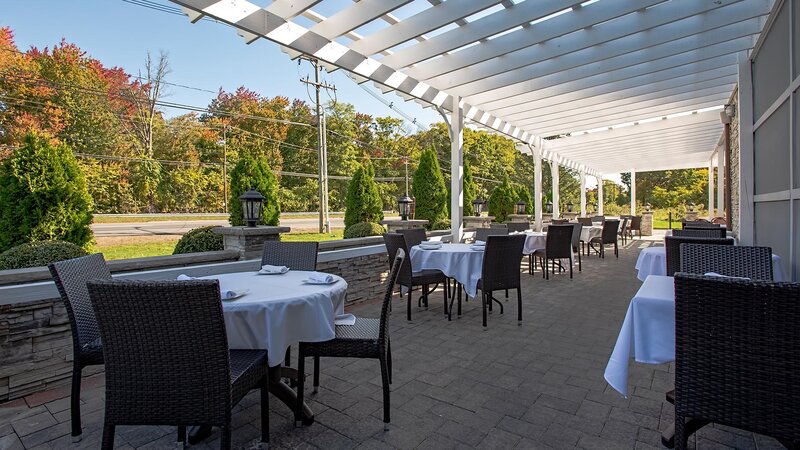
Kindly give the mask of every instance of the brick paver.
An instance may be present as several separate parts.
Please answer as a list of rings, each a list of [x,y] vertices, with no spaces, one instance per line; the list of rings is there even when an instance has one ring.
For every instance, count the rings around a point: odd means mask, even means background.
[[[631,396],[626,399],[607,385],[602,375],[630,299],[640,285],[633,267],[639,249],[653,242],[634,240],[621,250],[620,259],[587,257],[572,281],[567,275],[558,275],[545,282],[539,275],[523,275],[523,323],[516,323],[516,298],[509,299],[501,316],[497,307],[490,316],[487,329],[482,328],[479,301],[464,303],[462,316],[448,323],[443,312],[440,292],[434,294],[428,310],[414,307],[412,322],[405,321],[403,300],[395,298],[395,313],[390,319],[394,368],[392,391],[392,423],[388,432],[383,430],[380,376],[377,360],[323,359],[320,392],[307,397],[317,420],[311,427],[293,428],[290,411],[278,401],[271,401],[271,435],[273,448],[361,448],[368,449],[401,448],[439,449],[455,448],[660,449],[660,432],[669,425],[675,413],[662,397],[673,381],[670,365],[631,364]],[[68,389],[59,388],[0,406],[0,449],[98,448],[102,429],[103,399],[103,375],[87,378],[82,396],[84,439],[76,445],[70,444]],[[706,427],[690,440],[691,448],[781,448],[774,440],[726,427]],[[117,427],[117,448],[173,448],[176,433],[171,427]],[[239,448],[252,448],[258,437],[258,394],[250,394],[234,412],[233,442]],[[380,304],[375,301],[350,308],[357,315],[377,317]],[[196,448],[219,448],[218,432]]]

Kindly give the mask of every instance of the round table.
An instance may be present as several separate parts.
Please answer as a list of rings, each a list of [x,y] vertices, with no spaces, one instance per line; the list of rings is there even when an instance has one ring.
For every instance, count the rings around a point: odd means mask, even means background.
[[[653,275],[666,276],[666,247],[649,247],[642,249],[637,259],[635,267],[638,272],[637,277],[640,281],[645,281],[649,275]],[[773,272],[773,281],[785,281],[781,258],[777,254],[772,254]]]
[[[523,254],[527,255],[533,253],[537,250],[543,250],[546,248],[546,244],[547,232],[538,232],[534,231],[532,232],[525,232],[526,236],[525,243],[523,249]]]
[[[449,243],[443,245],[440,249],[426,250],[414,245],[410,250],[411,265],[413,272],[430,269],[441,270],[447,277],[455,279],[459,283],[463,285],[466,292],[470,297],[475,297],[477,293],[477,283],[481,276],[484,251],[472,249],[471,244]]]

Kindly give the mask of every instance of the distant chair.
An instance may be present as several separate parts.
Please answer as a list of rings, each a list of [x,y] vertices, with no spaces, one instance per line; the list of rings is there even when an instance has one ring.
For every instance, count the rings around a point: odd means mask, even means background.
[[[530,224],[527,222],[508,222],[507,225],[509,232],[523,232],[529,229],[530,229]]]
[[[427,240],[427,234],[424,228],[415,228],[411,229],[405,229],[397,230],[396,232],[403,235],[405,237],[406,243],[409,249],[414,246],[418,245],[423,241]]]
[[[665,238],[666,262],[666,276],[672,276],[681,269],[681,257],[680,248],[681,244],[695,244],[718,245],[733,245],[733,239],[687,237],[667,236]]]
[[[584,226],[591,226],[593,225],[593,221],[592,218],[588,217],[578,217],[577,219],[578,223],[582,224]]]
[[[721,226],[720,224],[712,223],[708,221],[699,219],[694,221],[687,221],[685,220],[681,221],[682,225],[682,228],[693,227],[701,227],[716,228]]]
[[[590,240],[590,245],[595,244],[600,244],[599,257],[604,258],[605,246],[610,244],[614,244],[614,254],[618,259],[618,233],[620,221],[618,220],[604,220],[602,232],[601,236],[597,236]]]
[[[628,232],[631,239],[634,237],[634,232],[638,232],[638,236],[641,237],[641,226],[642,216],[631,216],[630,221],[628,227]]]
[[[508,235],[509,229],[505,227],[499,228],[480,228],[476,229],[475,240],[480,241],[486,242],[488,236],[493,235]]]
[[[263,350],[229,350],[218,280],[166,281],[94,280],[86,283],[96,313],[103,342],[105,361],[105,407],[102,448],[108,450],[114,447],[115,427],[121,425],[165,425],[178,427],[178,440],[185,445],[187,426],[196,425],[216,426],[221,428],[221,449],[231,449],[232,408],[253,389],[260,389],[261,443],[269,443],[268,368],[267,352]]]
[[[580,223],[575,223],[571,225],[574,227],[571,242],[573,253],[577,253],[579,265],[579,271],[582,271],[581,252],[581,237],[583,225]]]
[[[72,332],[73,354],[73,363],[71,401],[71,434],[74,443],[81,439],[82,432],[80,410],[80,395],[83,367],[104,364],[103,346],[97,321],[87,288],[87,281],[97,279],[110,280],[112,276],[101,253],[52,263],[48,266],[68,315]]]
[[[627,234],[628,230],[627,229],[629,221],[629,216],[623,216],[622,219],[622,223],[619,232],[619,238],[621,238],[623,245],[625,245],[627,238]]]
[[[526,238],[523,234],[509,236],[490,236],[487,241],[482,268],[482,274],[477,286],[482,294],[482,314],[483,326],[487,327],[487,309],[492,310],[492,302],[498,303],[503,314],[503,304],[493,297],[494,291],[516,289],[518,300],[518,322],[522,321],[522,305],[520,271],[520,263]]]
[[[429,294],[434,291],[441,284],[443,287],[445,312],[447,311],[448,291],[448,278],[439,270],[428,269],[412,272],[411,261],[410,257],[404,258],[401,266],[397,284],[407,289],[407,321],[411,320],[412,291],[414,286],[422,286],[422,300],[427,308]],[[402,234],[392,233],[387,233],[383,235],[389,258],[390,268],[399,250],[403,249],[403,254],[409,255],[409,249],[406,243],[405,238]],[[434,289],[429,292],[429,285],[434,285]]]
[[[600,223],[602,224],[605,220],[605,216],[601,215],[595,215],[597,216],[593,216],[591,219],[593,223]]]
[[[682,244],[680,248],[681,272],[703,275],[710,272],[729,277],[742,277],[754,280],[773,281],[772,249],[768,247],[691,244]]]
[[[315,271],[316,267],[318,251],[318,242],[297,242],[265,241],[262,256],[262,265],[270,265],[285,266],[292,270],[311,271]]]
[[[491,229],[504,229],[508,228],[506,223],[500,223],[492,222],[489,224]]]
[[[677,229],[672,231],[672,235],[676,237],[689,237],[712,238],[726,238],[727,229],[721,228],[708,227],[690,228],[689,227],[682,229]]]
[[[550,271],[548,268],[550,260],[552,261],[551,270],[555,270],[556,261],[565,258],[570,260],[570,278],[574,277],[571,260],[572,254],[572,241],[574,229],[573,224],[554,224],[549,227],[547,233],[546,246],[544,250],[540,249],[535,251],[531,257],[539,257],[544,278],[549,280]]]

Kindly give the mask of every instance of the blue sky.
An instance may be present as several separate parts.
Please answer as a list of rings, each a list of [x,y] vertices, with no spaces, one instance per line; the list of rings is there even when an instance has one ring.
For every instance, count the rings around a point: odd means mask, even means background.
[[[107,66],[118,66],[134,76],[142,67],[148,50],[155,56],[162,50],[168,53],[172,72],[166,81],[216,92],[220,87],[230,92],[243,85],[266,96],[282,95],[309,101],[308,91],[298,78],[313,74],[310,63],[293,61],[274,44],[262,39],[247,46],[231,27],[208,21],[191,24],[186,17],[166,13],[116,0],[3,0],[0,26],[10,26],[14,31],[17,45],[22,51],[34,46],[40,47],[51,46],[63,38],[77,45]],[[324,76],[326,82],[336,84],[338,100],[354,104],[358,111],[378,116],[400,116],[362,90],[356,83],[338,71]],[[166,101],[205,107],[215,95],[211,93],[170,86]],[[437,113],[412,102],[404,102],[398,95],[383,95],[404,112],[426,124],[441,120]],[[168,116],[184,113],[179,110],[166,110]],[[155,0],[163,5],[176,6],[166,0]]]

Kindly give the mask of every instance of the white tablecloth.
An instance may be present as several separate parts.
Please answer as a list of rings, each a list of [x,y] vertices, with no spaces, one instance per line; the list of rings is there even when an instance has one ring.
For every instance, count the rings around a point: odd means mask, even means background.
[[[652,364],[659,364],[673,361],[675,357],[674,336],[675,325],[674,314],[675,309],[674,294],[674,282],[672,277],[654,275],[647,278],[630,303],[615,346],[607,365],[604,376],[607,382],[624,396],[628,395],[628,367],[631,356],[638,362]]]
[[[635,268],[638,272],[637,277],[640,281],[645,281],[649,275],[666,275],[666,251],[665,247],[650,247],[642,250],[638,256]],[[772,254],[773,270],[773,281],[786,281],[781,259],[778,255]]]
[[[593,238],[602,236],[602,226],[584,226],[581,231],[581,240],[587,243]]]
[[[269,366],[276,366],[282,362],[288,347],[299,342],[320,342],[335,338],[334,317],[343,314],[348,283],[336,275],[337,282],[329,285],[313,285],[304,283],[310,272],[302,271],[290,271],[281,275],[258,275],[254,272],[236,273],[202,277],[208,279],[218,279],[222,290],[236,290],[249,289],[249,293],[238,299],[223,302],[223,311],[230,349],[267,349]]]
[[[450,243],[443,245],[441,249],[433,250],[424,250],[415,245],[410,250],[411,264],[413,272],[429,269],[441,270],[446,276],[453,278],[464,286],[467,295],[474,297],[477,293],[477,283],[481,276],[484,252],[470,249],[471,244]]]
[[[523,250],[523,254],[527,255],[532,253],[538,250],[544,250],[546,246],[546,232],[537,232],[526,232],[526,237],[525,244]]]

